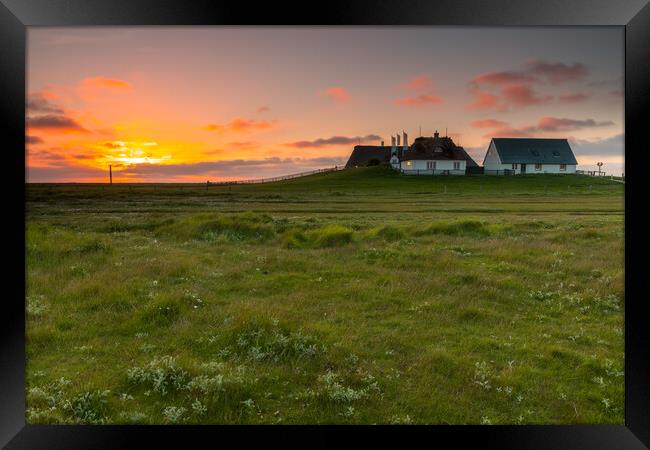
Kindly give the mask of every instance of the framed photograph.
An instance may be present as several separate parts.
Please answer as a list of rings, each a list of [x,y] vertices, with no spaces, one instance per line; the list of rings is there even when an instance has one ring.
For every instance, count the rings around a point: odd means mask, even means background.
[[[21,264],[10,264],[3,322],[0,442],[8,448],[124,448],[143,438],[148,445],[181,446],[200,438],[213,442],[259,435],[282,444],[317,438],[320,445],[335,444],[338,431],[399,443],[412,434],[429,441],[502,448],[646,448],[650,443],[650,348],[642,273],[642,199],[633,184],[641,175],[650,73],[650,8],[645,1],[572,1],[561,4],[526,1],[330,2],[315,8],[199,1],[1,0],[0,88],[9,171],[5,171],[11,253]]]

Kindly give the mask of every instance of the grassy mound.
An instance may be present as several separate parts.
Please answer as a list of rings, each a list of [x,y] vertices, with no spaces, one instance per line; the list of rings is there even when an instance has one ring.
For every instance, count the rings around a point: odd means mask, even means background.
[[[265,214],[248,213],[220,215],[207,214],[194,216],[171,223],[167,223],[159,227],[156,232],[157,236],[175,238],[183,240],[195,240],[214,241],[221,240],[233,242],[252,241],[262,242],[274,237],[276,233],[272,218]]]
[[[282,245],[286,248],[328,248],[341,246],[349,244],[353,241],[354,230],[337,224],[331,224],[323,227],[305,231],[296,228],[288,230],[282,237]]]

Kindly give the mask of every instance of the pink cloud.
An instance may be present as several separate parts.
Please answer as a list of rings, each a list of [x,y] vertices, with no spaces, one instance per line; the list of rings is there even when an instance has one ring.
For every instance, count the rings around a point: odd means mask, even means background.
[[[477,75],[479,76],[474,77],[472,81],[477,84],[488,84],[501,86],[513,83],[531,82],[536,80],[532,75],[524,73],[511,71],[503,71],[501,72],[493,72]]]
[[[497,108],[498,104],[498,97],[491,93],[477,89],[470,91],[474,97],[474,101],[466,106],[472,110],[481,110],[493,108]]]
[[[564,131],[575,130],[584,128],[601,127],[610,125],[614,125],[612,121],[603,121],[599,122],[592,119],[588,119],[580,120],[576,119],[560,118],[546,116],[539,119],[538,126],[538,130],[551,132],[558,131]]]
[[[474,128],[493,128],[504,127],[508,125],[506,122],[501,121],[493,119],[485,119],[483,120],[479,120],[471,122],[470,126]]]
[[[432,85],[432,81],[430,77],[426,75],[421,75],[412,79],[402,86],[406,88],[406,89],[418,91],[430,88]]]
[[[443,103],[442,98],[438,96],[426,94],[422,94],[417,96],[398,99],[395,100],[395,104],[401,106],[412,106],[416,107]]]
[[[589,73],[587,66],[581,63],[567,64],[559,62],[551,62],[539,59],[529,61],[525,64],[526,70],[530,73],[542,77],[555,84],[585,79]]]
[[[561,102],[572,103],[576,103],[580,102],[585,101],[590,98],[590,95],[585,94],[581,93],[566,93],[568,94],[563,94],[558,97],[558,98]]]
[[[602,127],[614,124],[610,121],[597,121],[593,119],[575,119],[544,116],[539,119],[537,124],[518,127],[512,127],[507,122],[491,119],[480,120],[470,123],[473,128],[492,128],[491,132],[483,136],[484,138],[499,137],[529,137],[541,134],[557,132],[564,132],[577,130],[587,128]]]
[[[331,98],[335,103],[340,104],[344,104],[349,102],[351,98],[350,94],[345,88],[336,86],[335,87],[331,87],[322,92],[319,93],[320,96],[327,97]]]
[[[586,65],[580,63],[568,64],[537,59],[526,62],[520,70],[511,70],[490,72],[477,75],[468,83],[468,88],[475,100],[466,106],[470,110],[491,109],[502,111],[512,108],[526,107],[546,103],[553,99],[552,95],[539,95],[532,86],[546,83],[557,84],[582,80],[587,77],[589,71]],[[560,95],[559,101],[574,103],[586,100],[589,96],[577,93]],[[485,90],[486,85],[495,88],[499,92],[489,92]]]
[[[538,96],[531,87],[523,84],[516,85],[512,85],[504,86],[502,90],[503,102],[506,106],[513,106],[524,107],[547,102],[551,100],[553,96]]]

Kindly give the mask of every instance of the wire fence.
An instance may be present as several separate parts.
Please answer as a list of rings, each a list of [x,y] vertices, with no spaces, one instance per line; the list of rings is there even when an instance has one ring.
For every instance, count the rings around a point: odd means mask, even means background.
[[[346,166],[335,166],[335,167],[319,169],[275,177],[255,179],[212,182],[208,181],[206,186],[238,185],[239,184],[255,184],[275,182],[297,178],[320,173],[333,172],[343,170]]]

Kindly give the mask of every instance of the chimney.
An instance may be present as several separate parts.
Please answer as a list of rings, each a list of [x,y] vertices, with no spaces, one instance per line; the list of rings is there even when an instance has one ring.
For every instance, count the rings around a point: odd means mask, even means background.
[[[408,149],[408,137],[407,133],[403,131],[403,149],[406,150]]]
[[[382,139],[381,143],[381,147],[384,147],[384,142]]]
[[[434,138],[439,138],[439,134],[437,130],[434,132]]]
[[[396,144],[396,140],[395,136],[391,135],[391,156],[397,152]]]
[[[396,136],[396,142],[397,140],[396,144],[399,148],[400,144],[400,136],[398,132]]]

